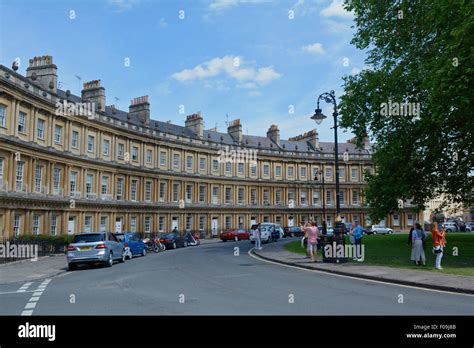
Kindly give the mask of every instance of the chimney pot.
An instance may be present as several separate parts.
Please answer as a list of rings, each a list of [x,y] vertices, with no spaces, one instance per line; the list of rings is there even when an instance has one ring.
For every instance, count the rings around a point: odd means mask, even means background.
[[[197,112],[190,115],[186,116],[185,125],[186,128],[194,132],[200,138],[204,137],[203,136],[204,128],[203,118],[201,114],[201,112]]]
[[[280,144],[280,134],[278,126],[274,124],[275,125],[271,125],[267,132],[267,137],[274,143],[279,146]]]
[[[234,120],[229,122],[228,128],[227,131],[234,141],[240,143],[242,142],[243,135],[242,130],[242,126],[240,122],[240,119],[236,119]]]
[[[57,93],[57,82],[58,78],[57,71],[57,66],[53,64],[53,60],[51,56],[40,56],[29,59],[29,65],[26,70],[26,77],[29,78],[37,84],[44,89],[49,89],[53,93]]]
[[[146,124],[144,125],[149,126],[150,122],[150,104],[148,101],[148,96],[140,96],[142,97],[137,97],[131,100],[131,103],[129,107],[129,118],[135,117],[139,119],[141,123]]]

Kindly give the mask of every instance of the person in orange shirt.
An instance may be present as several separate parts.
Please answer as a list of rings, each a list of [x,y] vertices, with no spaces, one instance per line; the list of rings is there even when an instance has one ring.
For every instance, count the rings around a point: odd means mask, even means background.
[[[431,231],[433,240],[433,251],[436,257],[435,264],[435,268],[438,270],[442,270],[441,264],[441,260],[443,256],[443,251],[446,244],[446,240],[445,237],[446,233],[444,227],[442,227],[442,231],[438,231],[438,224],[437,222],[433,222],[431,227]]]

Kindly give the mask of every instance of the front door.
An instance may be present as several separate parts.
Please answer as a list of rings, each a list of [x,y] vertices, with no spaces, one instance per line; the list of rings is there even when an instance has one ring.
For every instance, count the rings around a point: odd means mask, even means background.
[[[212,228],[211,226],[212,230],[212,234],[213,236],[217,236],[218,232],[218,219],[217,217],[213,217],[212,220]]]
[[[68,234],[71,235],[75,233],[75,217],[69,217],[68,226]]]
[[[121,233],[122,231],[123,222],[123,218],[121,217],[117,217],[115,223],[115,233]]]
[[[175,227],[178,231],[179,229],[179,221],[178,217],[173,217],[172,220],[172,227],[171,225],[172,230],[175,230]]]
[[[288,219],[288,227],[293,227],[294,225],[294,221],[293,216],[290,216]]]

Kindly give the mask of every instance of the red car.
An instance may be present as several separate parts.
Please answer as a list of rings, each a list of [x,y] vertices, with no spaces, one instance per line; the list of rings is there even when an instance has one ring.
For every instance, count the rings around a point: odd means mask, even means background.
[[[243,229],[239,229],[235,230],[231,230],[223,232],[221,232],[220,237],[220,238],[224,243],[228,240],[232,240],[236,241],[243,240],[249,240],[250,236],[250,234],[247,230]]]

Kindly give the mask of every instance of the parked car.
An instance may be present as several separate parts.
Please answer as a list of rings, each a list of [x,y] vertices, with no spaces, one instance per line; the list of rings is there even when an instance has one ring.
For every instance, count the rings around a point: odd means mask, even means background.
[[[250,232],[244,229],[235,229],[237,230],[232,230],[224,231],[220,233],[220,239],[224,242],[231,240],[237,241],[244,240],[248,240],[250,237]]]
[[[271,240],[271,231],[269,227],[263,227],[263,225],[260,231],[260,238],[262,243],[269,243]],[[249,241],[250,239],[251,243],[255,243],[255,231],[259,228],[260,224],[255,224],[251,226],[250,235]]]
[[[441,224],[446,230],[446,232],[458,232],[459,230],[458,226],[455,222],[451,221],[449,221]]]
[[[393,232],[393,230],[389,228],[379,225],[372,225],[370,229],[366,231],[366,234],[392,234]]]
[[[250,239],[251,243],[255,243],[255,237],[254,233],[257,228],[260,228],[261,234],[261,241],[267,243],[274,241],[276,241],[281,238],[284,234],[283,230],[280,225],[272,223],[261,223],[252,225]]]
[[[294,226],[290,227],[285,227],[284,230],[284,237],[300,237],[304,236],[304,233],[299,226]]]
[[[113,233],[109,232],[100,232],[98,233],[84,233],[75,235],[71,244],[68,245],[67,250],[67,259],[69,271],[76,269],[78,264],[85,264],[102,263],[109,267],[113,265],[114,261],[124,262],[126,258],[123,246]]]
[[[326,228],[326,236],[332,236],[334,232],[334,228],[330,226]],[[318,226],[318,228],[321,234],[322,234],[323,228],[323,226]]]
[[[115,235],[120,242],[122,243],[126,257],[130,259],[137,255],[145,256],[147,252],[147,248],[145,244],[141,238],[140,234],[132,232],[125,232],[123,233],[115,233]]]
[[[474,230],[474,222],[466,222],[466,231],[469,232],[473,232]]]
[[[185,247],[187,246],[187,242],[184,237],[184,236],[179,235],[179,233],[175,233],[171,232],[173,233],[164,233],[160,235],[160,242],[164,244],[166,247],[166,249],[175,249],[179,247]]]

